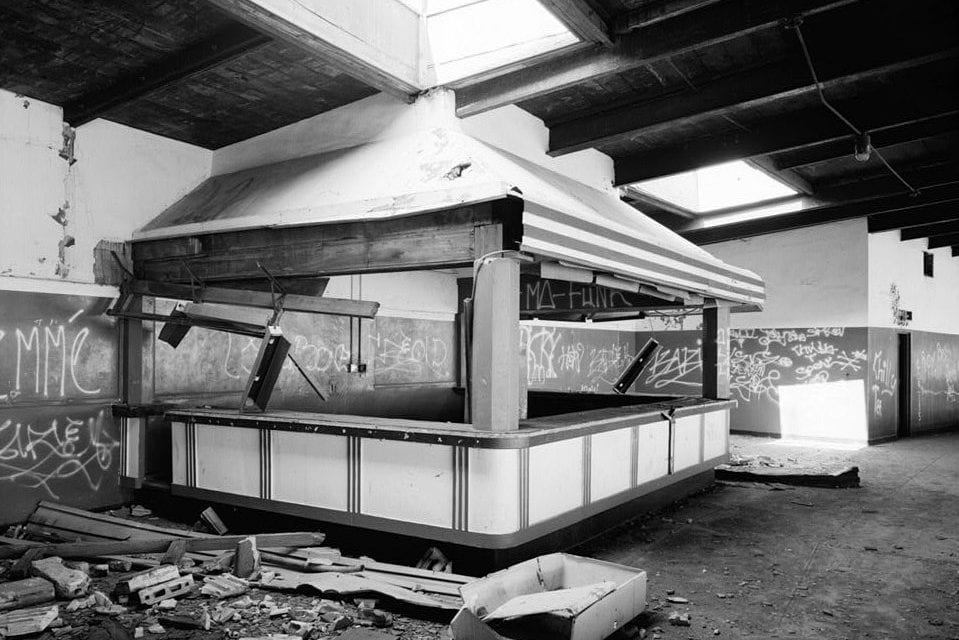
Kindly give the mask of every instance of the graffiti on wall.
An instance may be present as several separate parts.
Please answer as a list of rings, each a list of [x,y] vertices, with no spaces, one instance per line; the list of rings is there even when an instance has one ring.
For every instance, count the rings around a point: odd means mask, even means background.
[[[621,340],[621,333],[614,331],[596,331],[524,324],[520,326],[521,353],[525,353],[527,384],[530,389],[558,388],[586,392],[602,391],[609,389],[633,357],[634,340]]]
[[[103,392],[102,383],[89,373],[88,359],[97,349],[96,341],[91,339],[91,328],[79,320],[84,312],[81,308],[67,317],[39,318],[0,329],[0,368],[3,374],[0,380],[0,403],[13,404],[18,400],[35,399],[57,400],[72,397],[98,396]]]
[[[30,419],[25,416],[0,417],[0,481],[12,482],[30,489],[40,489],[48,498],[59,499],[62,488],[68,485],[71,492],[85,489],[97,491],[115,466],[117,453],[120,445],[107,409],[100,409],[94,415],[84,418],[66,414],[51,418]]]
[[[731,391],[734,398],[744,402],[763,401],[779,403],[778,386],[784,384],[821,383],[851,377],[864,377],[869,365],[865,348],[851,348],[845,327],[827,327],[802,329],[758,329],[730,330],[729,368]],[[526,359],[527,384],[533,389],[560,389],[582,391],[608,391],[648,335],[539,325],[522,325],[521,340]],[[662,343],[640,378],[637,387],[640,392],[678,394],[698,393],[702,376],[702,347],[698,332],[668,332],[654,334]],[[895,385],[895,377],[886,374],[877,393],[882,397],[888,395],[887,387]],[[881,370],[883,363],[873,363]]]
[[[916,410],[918,419],[922,422],[924,407],[940,403],[954,404],[959,402],[959,351],[954,345],[937,342],[934,347],[919,349],[914,358],[916,389]]]
[[[887,357],[883,350],[879,349],[873,353],[871,365],[870,403],[873,417],[879,419],[884,418],[884,407],[895,400],[898,383],[898,376],[895,369],[896,364]]]

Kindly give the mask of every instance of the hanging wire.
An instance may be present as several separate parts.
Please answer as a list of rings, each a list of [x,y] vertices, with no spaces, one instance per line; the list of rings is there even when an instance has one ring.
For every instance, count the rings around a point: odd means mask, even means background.
[[[817,74],[809,51],[801,30],[802,17],[796,17],[786,22],[784,26],[795,31],[807,65],[815,85],[820,102],[851,130],[858,136],[862,136],[864,132],[855,125],[832,105],[827,99],[824,93],[823,86]],[[911,195],[916,196],[920,195],[919,190],[915,188],[889,163],[878,149],[870,145],[871,149],[890,172],[907,188]]]

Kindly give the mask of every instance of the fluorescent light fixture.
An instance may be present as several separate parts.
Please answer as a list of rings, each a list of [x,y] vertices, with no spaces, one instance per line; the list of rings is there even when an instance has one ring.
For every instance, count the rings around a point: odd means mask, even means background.
[[[438,83],[447,83],[536,56],[579,42],[579,38],[567,29],[564,24],[536,0],[426,0],[426,18],[430,49]]]
[[[735,207],[745,206],[797,194],[795,190],[751,166],[742,159],[636,183],[631,186],[654,197],[696,213],[702,213]]]

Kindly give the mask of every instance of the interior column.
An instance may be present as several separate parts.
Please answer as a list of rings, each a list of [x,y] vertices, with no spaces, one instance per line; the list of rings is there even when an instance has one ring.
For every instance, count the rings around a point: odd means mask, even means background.
[[[481,263],[475,276],[475,289],[473,303],[470,406],[473,426],[478,429],[494,431],[514,430],[518,428],[519,395],[519,283],[520,267],[516,260],[509,258],[491,258]]]
[[[730,395],[729,338],[730,308],[724,305],[703,308],[702,343],[703,397],[713,399],[728,399]]]

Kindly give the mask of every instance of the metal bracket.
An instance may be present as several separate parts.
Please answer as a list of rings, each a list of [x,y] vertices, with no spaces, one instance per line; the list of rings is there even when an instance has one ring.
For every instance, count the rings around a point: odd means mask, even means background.
[[[191,280],[191,293],[192,301],[199,303],[201,300],[199,293],[205,286],[202,280],[194,273],[185,259],[181,259],[180,261],[183,267],[187,272]]]
[[[135,279],[135,275],[133,273],[124,263],[116,251],[111,250],[110,253],[115,261],[122,271],[128,275],[130,279]]]
[[[287,294],[286,290],[282,285],[261,263],[257,262],[257,266],[266,276],[270,283],[270,292],[272,297],[274,314],[270,322],[271,325],[276,325],[283,312],[283,303]]]

